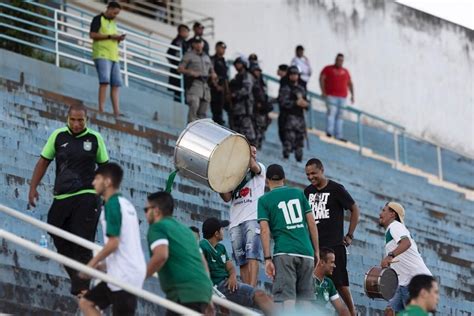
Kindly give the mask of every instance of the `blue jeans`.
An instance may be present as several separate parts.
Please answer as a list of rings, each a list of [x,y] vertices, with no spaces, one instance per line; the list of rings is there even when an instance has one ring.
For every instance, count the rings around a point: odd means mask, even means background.
[[[327,102],[326,104],[328,109],[327,116],[327,123],[326,132],[334,136],[339,139],[343,137],[343,121],[342,116],[343,112],[342,107],[344,107],[346,102],[346,98],[340,97],[331,96],[327,96]]]
[[[122,84],[122,80],[120,70],[120,66],[119,62],[115,62],[110,60],[104,59],[94,59],[94,63],[98,74],[100,84],[109,84],[112,86],[120,87]]]
[[[408,287],[406,286],[398,286],[398,287],[393,298],[389,300],[388,306],[389,306],[393,309],[395,313],[397,313],[405,309],[407,300],[408,300],[409,296]]]
[[[238,286],[236,291],[232,292],[228,289],[227,284],[228,279],[226,279],[217,284],[217,289],[229,300],[240,305],[248,307],[254,307],[254,301],[255,289],[250,285],[238,282]]]
[[[233,252],[233,257],[236,263],[236,265],[241,266],[246,264],[248,259],[260,260],[260,254],[262,250],[260,235],[260,227],[257,220],[250,220],[242,223],[237,226],[231,228],[229,232],[230,233],[231,241]]]

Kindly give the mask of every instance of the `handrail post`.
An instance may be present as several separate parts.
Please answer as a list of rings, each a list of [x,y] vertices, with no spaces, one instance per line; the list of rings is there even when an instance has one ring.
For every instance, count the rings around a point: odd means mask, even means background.
[[[393,135],[394,137],[394,148],[395,164],[395,168],[398,169],[399,165],[399,149],[398,136],[397,129],[394,129]]]
[[[406,133],[404,132],[402,132],[402,142],[403,160],[403,164],[408,165],[407,154],[407,150]]]
[[[185,99],[184,82],[184,74],[181,74],[180,82],[181,94],[180,93],[181,104],[185,105]],[[181,48],[180,47],[179,52],[180,60],[184,59],[183,58],[183,52]]]
[[[125,86],[128,87],[129,85],[128,67],[127,58],[127,41],[126,38],[123,42],[123,56],[124,66],[124,70]]]
[[[359,146],[359,154],[362,155],[363,153],[363,148],[364,144],[363,137],[363,128],[361,120],[361,117],[362,113],[358,111],[357,116],[358,136]]]
[[[439,180],[443,181],[443,172],[442,161],[441,152],[441,148],[438,144],[436,147],[437,151],[437,155],[438,171],[438,176]]]
[[[59,51],[59,39],[58,20],[58,14],[56,8],[54,11],[54,19],[55,37],[55,63],[58,68],[60,66]]]

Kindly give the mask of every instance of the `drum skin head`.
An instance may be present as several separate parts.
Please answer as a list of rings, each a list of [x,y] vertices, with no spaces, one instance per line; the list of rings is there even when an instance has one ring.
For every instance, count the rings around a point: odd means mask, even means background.
[[[238,186],[247,172],[250,159],[250,148],[246,139],[240,135],[233,135],[224,139],[214,150],[209,160],[208,171],[208,181],[211,188],[218,193],[225,193],[230,192]]]
[[[396,290],[398,286],[398,276],[396,272],[391,268],[387,268],[382,271],[380,289],[381,294],[384,299],[388,301],[389,300],[395,295]]]

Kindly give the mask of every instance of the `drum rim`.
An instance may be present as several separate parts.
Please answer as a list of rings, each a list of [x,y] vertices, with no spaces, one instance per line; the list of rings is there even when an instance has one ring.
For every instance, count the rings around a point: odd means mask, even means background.
[[[367,296],[371,299],[380,298],[378,297],[371,297],[368,292],[367,289],[367,278],[370,272],[375,268],[381,268],[381,267],[376,266],[372,266],[365,274],[364,279],[364,291]],[[381,274],[377,277],[377,284],[380,285],[380,282]],[[379,292],[372,292],[370,293],[375,293],[380,294]],[[382,269],[381,272],[385,269],[386,268],[382,268]],[[381,297],[384,299],[386,298]]]

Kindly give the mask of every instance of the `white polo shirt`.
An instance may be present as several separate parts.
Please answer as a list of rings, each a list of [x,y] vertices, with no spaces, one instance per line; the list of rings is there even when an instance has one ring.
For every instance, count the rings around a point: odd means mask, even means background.
[[[387,228],[385,235],[385,255],[397,248],[398,244],[402,238],[407,238],[410,240],[411,244],[410,248],[395,258],[394,261],[398,261],[391,264],[391,267],[397,272],[400,286],[407,286],[414,275],[422,274],[433,275],[431,273],[425,264],[418,250],[416,243],[411,237],[410,233],[406,227],[401,223],[397,221],[393,221]]]

